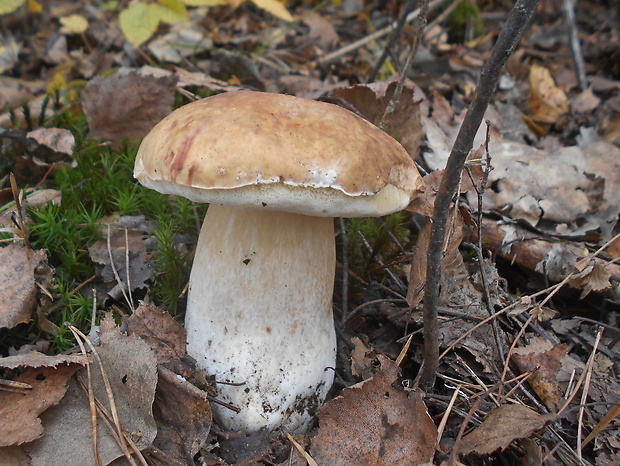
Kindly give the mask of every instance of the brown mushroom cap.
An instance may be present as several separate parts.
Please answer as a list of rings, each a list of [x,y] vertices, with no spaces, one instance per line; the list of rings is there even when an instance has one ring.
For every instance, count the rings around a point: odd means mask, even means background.
[[[242,208],[264,208],[320,216],[361,216],[382,215],[403,209],[423,188],[423,182],[410,156],[398,142],[364,119],[336,105],[279,94],[243,91],[217,95],[181,107],[164,119],[145,137],[138,151],[134,175],[144,185],[164,193],[182,195],[198,202],[208,202]]]

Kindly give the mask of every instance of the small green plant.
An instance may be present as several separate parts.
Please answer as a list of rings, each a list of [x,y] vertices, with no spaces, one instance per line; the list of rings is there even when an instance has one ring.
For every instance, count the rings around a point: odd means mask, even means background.
[[[56,350],[61,351],[68,349],[75,345],[75,341],[71,332],[63,323],[68,322],[77,328],[88,329],[91,324],[94,303],[94,299],[79,291],[74,290],[71,284],[60,279],[57,282],[60,305],[56,305],[55,311],[49,315],[49,320],[55,324],[58,332],[52,339],[52,345]]]
[[[157,248],[153,262],[155,279],[151,292],[156,296],[161,306],[175,316],[179,307],[179,299],[189,278],[189,273],[191,265],[189,254],[181,248],[175,242],[175,236],[178,230],[171,222],[163,223],[153,231],[157,244]]]
[[[449,39],[453,42],[462,42],[467,39],[467,31],[471,31],[472,36],[471,39],[478,37],[482,34],[484,24],[481,15],[477,0],[463,0],[455,9],[450,16],[448,21],[449,25]]]
[[[374,256],[378,255],[383,257],[383,261],[387,262],[400,253],[395,246],[394,238],[405,248],[409,246],[409,230],[406,226],[410,216],[405,212],[398,212],[382,218],[356,218],[348,220],[347,230],[349,249],[353,269],[360,269],[367,270]]]

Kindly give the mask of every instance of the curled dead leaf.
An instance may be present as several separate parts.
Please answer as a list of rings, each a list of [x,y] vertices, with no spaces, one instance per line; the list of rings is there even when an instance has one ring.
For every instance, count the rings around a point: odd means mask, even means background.
[[[530,106],[533,120],[544,123],[557,123],[561,117],[567,113],[569,109],[567,97],[563,90],[556,86],[550,71],[546,68],[537,64],[533,64],[530,70]]]

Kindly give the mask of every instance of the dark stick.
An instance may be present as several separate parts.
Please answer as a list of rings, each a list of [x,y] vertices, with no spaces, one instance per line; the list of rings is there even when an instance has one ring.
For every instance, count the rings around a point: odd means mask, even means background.
[[[397,24],[388,42],[384,47],[381,55],[369,76],[367,82],[374,82],[391,49],[394,45],[400,36],[407,17],[414,9],[415,4],[415,0],[407,0]]]
[[[393,114],[397,106],[401,96],[407,76],[411,68],[420,43],[424,35],[427,22],[427,19],[429,0],[420,0],[419,14],[418,19],[418,26],[416,34],[404,67],[401,73],[393,94],[388,103],[381,119],[377,126],[383,130],[386,130],[386,121],[389,115]]]
[[[466,159],[472,147],[474,138],[497,86],[502,71],[509,57],[513,52],[540,0],[517,0],[499,36],[490,56],[483,69],[470,107],[460,129],[449,157],[435,201],[432,222],[431,236],[429,243],[426,287],[424,301],[424,362],[420,377],[420,386],[429,391],[434,383],[438,366],[438,333],[437,310],[439,298],[443,251],[446,229],[451,203],[456,192]]]

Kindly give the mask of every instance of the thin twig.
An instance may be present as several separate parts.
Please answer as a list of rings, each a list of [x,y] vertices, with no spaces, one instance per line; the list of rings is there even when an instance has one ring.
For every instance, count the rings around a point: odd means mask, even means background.
[[[377,126],[385,131],[387,124],[387,118],[394,113],[400,99],[408,73],[411,68],[420,43],[424,34],[427,21],[427,17],[429,4],[429,0],[420,0],[421,4],[420,5],[418,17],[418,26],[416,34],[404,67],[400,74],[396,87]]]
[[[402,362],[406,356],[409,349],[412,341],[413,339],[413,334],[411,334],[409,338],[407,340],[395,362],[396,365],[399,366],[403,363]]]
[[[341,299],[342,305],[341,323],[344,323],[348,317],[348,304],[349,282],[349,254],[348,250],[349,244],[349,240],[344,219],[340,218],[339,220],[341,237],[342,239],[342,276]]]
[[[98,446],[97,423],[97,414],[92,383],[92,372],[91,370],[90,363],[86,365],[87,373],[87,379],[88,383],[87,388],[87,392],[89,403],[92,437],[92,443],[93,453],[97,466],[103,466],[99,454]],[[87,353],[82,340],[77,333],[70,326],[69,329],[73,334],[83,354],[86,355]]]
[[[579,86],[582,90],[586,90],[588,86],[585,69],[585,64],[580,43],[578,30],[575,17],[575,0],[563,0],[564,11],[566,22],[569,27],[571,49]]]
[[[383,268],[390,277],[394,283],[396,285],[402,290],[406,292],[407,288],[404,284],[385,264],[370,244],[363,234],[360,231],[359,233],[362,243],[371,255],[372,259]]]
[[[308,466],[319,466],[316,462],[294,438],[288,433],[286,433],[287,438],[298,452],[304,459],[307,462]]]
[[[582,461],[582,448],[581,444],[583,425],[583,417],[591,380],[593,370],[594,358],[591,356],[586,369],[586,376],[584,380],[584,387],[582,392],[578,414],[577,425],[577,444],[576,449],[580,464]],[[596,352],[603,333],[603,328],[599,326],[597,333],[594,347],[592,353],[593,356]]]
[[[112,417],[103,404],[99,400],[95,398],[96,407],[101,418],[107,426],[112,436],[117,443],[119,442],[119,433],[115,431],[114,427],[110,421]],[[124,430],[120,433],[123,438],[129,445],[140,462],[144,466],[150,466],[147,462],[139,448],[131,438]],[[137,466],[137,464],[132,456],[130,460],[131,464]],[[84,389],[82,380],[78,380],[83,388]]]
[[[358,306],[350,313],[346,317],[342,322],[343,326],[345,324],[354,316],[365,307],[372,305],[384,303],[401,303],[405,304],[407,303],[406,299],[396,298],[398,299],[380,299],[368,301]]]
[[[414,10],[416,0],[407,0],[397,21],[396,27],[395,27],[393,32],[388,41],[385,45],[379,58],[376,63],[367,80],[367,83],[374,82],[390,51],[400,36],[408,15]]]
[[[448,464],[456,464],[456,459],[458,456],[458,452],[461,441],[466,429],[470,422],[475,412],[477,412],[488,392],[485,392],[471,407],[468,412],[460,427],[452,448],[450,459]]]
[[[510,347],[504,363],[504,366],[500,382],[500,392],[503,386],[506,374],[509,368],[510,359],[514,350],[520,339],[529,325],[533,318],[532,314],[528,319],[522,326],[517,335],[514,339]]]
[[[120,277],[114,262],[111,246],[110,229],[110,225],[108,225],[107,234],[107,247],[110,260],[111,267],[115,278],[119,287],[120,287],[122,294],[128,304],[129,308],[133,311],[135,310],[132,303],[127,294],[125,290],[125,286],[123,282]],[[129,270],[126,270],[126,275],[129,276]]]
[[[558,411],[557,416],[559,417],[568,407],[578,392],[586,377],[589,367],[593,367],[595,355],[596,355],[598,346],[602,335],[602,331],[598,330],[596,338],[595,345],[592,351],[586,364],[586,368],[581,375],[579,380],[571,393],[567,398],[565,402],[562,407]]]
[[[581,444],[582,449],[592,440],[616,418],[620,413],[620,401],[618,401],[599,422],[596,427],[595,427]]]
[[[438,333],[437,310],[439,299],[443,251],[450,208],[467,157],[472,147],[474,138],[490,101],[495,91],[503,69],[524,31],[540,0],[518,0],[510,13],[487,62],[484,67],[470,107],[461,126],[447,163],[437,194],[434,206],[427,264],[427,278],[424,302],[424,362],[421,372],[421,386],[428,390],[433,386],[438,366]]]
[[[135,464],[124,438],[122,429],[116,406],[112,389],[105,368],[96,348],[88,338],[88,337],[75,327],[69,323],[64,324],[75,334],[79,335],[90,347],[99,365],[103,381],[110,404],[111,416],[113,420],[120,437],[120,447],[128,461]]]
[[[442,418],[438,427],[437,445],[439,445],[448,420],[451,412],[460,392],[461,386],[459,383],[456,387],[444,414]]]
[[[392,32],[397,26],[397,21],[394,21],[389,25],[359,40],[345,46],[339,49],[324,55],[316,60],[316,64],[323,65],[338,59],[364,46],[369,43],[385,36]],[[431,12],[437,9],[448,1],[446,0],[434,0],[429,5],[429,11]],[[419,9],[416,9],[406,17],[406,22],[409,23],[418,17],[419,13]]]
[[[129,303],[130,309],[134,312],[132,290],[130,278],[130,266],[129,255],[130,253],[129,248],[128,233],[128,229],[124,227],[125,239],[125,255],[126,275],[127,285],[129,297]]]
[[[474,248],[477,255],[481,281],[484,292],[485,304],[489,315],[493,315],[493,309],[491,301],[491,295],[484,265],[485,265],[483,254],[482,237],[483,196],[488,181],[488,177],[492,169],[491,158],[489,151],[490,133],[491,128],[490,121],[486,120],[486,125],[485,150],[486,159],[484,166],[483,175],[479,187],[472,173],[470,168],[466,166],[469,175],[477,195],[478,206],[477,219],[478,239],[477,244]],[[500,336],[500,330],[496,318],[491,323],[499,359],[502,363],[506,360],[503,350],[503,345]],[[483,160],[480,160],[481,165]]]

